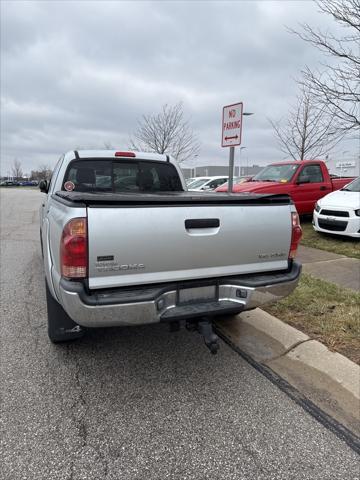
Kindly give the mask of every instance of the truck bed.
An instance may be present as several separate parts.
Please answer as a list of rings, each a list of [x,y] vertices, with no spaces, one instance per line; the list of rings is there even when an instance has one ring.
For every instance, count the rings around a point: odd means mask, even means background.
[[[333,186],[333,191],[339,190],[349,183],[355,179],[355,177],[343,177],[339,178],[339,177],[337,178],[331,178],[332,188]]]

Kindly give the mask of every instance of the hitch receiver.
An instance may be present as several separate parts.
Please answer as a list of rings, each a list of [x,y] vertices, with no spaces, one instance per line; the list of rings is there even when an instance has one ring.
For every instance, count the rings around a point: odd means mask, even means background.
[[[212,354],[216,354],[219,348],[219,337],[214,333],[211,320],[207,318],[204,318],[198,322],[198,329],[199,333],[203,336],[205,344],[209,349]]]

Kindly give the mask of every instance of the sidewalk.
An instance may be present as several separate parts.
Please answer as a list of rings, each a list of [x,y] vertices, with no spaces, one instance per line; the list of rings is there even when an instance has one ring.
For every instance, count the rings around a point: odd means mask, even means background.
[[[351,289],[360,292],[360,260],[313,248],[300,245],[296,259],[303,264],[303,272],[308,273],[316,277],[336,284],[342,287]]]

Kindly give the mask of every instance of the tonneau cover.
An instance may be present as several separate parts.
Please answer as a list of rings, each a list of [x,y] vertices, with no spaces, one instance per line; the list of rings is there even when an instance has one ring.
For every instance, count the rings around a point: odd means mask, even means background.
[[[243,193],[219,193],[187,192],[173,192],[149,193],[98,193],[58,191],[53,195],[54,199],[66,202],[68,204],[91,206],[101,205],[118,206],[124,205],[128,206],[137,205],[155,205],[159,206],[164,205],[175,204],[184,205],[188,204],[201,205],[219,205],[223,204],[244,205],[260,205],[273,204],[288,205],[292,203],[291,199],[288,195],[280,194],[258,194],[249,192]]]

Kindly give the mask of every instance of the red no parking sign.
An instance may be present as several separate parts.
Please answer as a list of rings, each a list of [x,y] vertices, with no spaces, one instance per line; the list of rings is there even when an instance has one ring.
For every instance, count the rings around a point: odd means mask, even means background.
[[[228,105],[223,107],[222,126],[222,147],[232,147],[237,146],[241,144],[241,133],[242,127],[243,107],[243,103],[241,102],[236,104]]]

